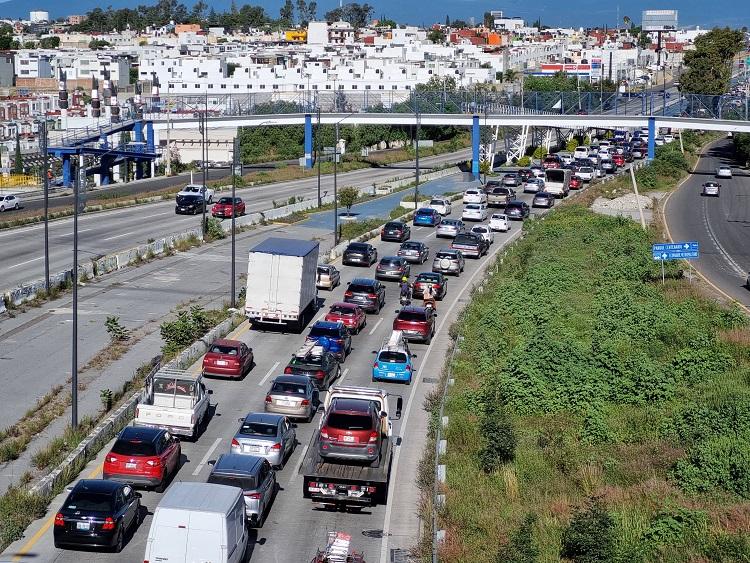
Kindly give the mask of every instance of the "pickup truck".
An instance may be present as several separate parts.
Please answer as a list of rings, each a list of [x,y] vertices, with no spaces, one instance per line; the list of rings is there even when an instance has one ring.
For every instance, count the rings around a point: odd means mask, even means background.
[[[207,204],[212,203],[215,195],[215,190],[211,188],[205,186],[192,184],[188,184],[179,192],[178,192],[177,196],[202,195]]]
[[[314,432],[299,470],[303,477],[303,497],[324,505],[341,506],[372,506],[386,503],[394,443],[392,420],[400,420],[403,400],[400,396],[391,395],[384,390],[349,386],[332,386],[322,407],[323,411],[319,428]],[[342,457],[321,456],[322,446],[332,444],[327,412],[342,406],[346,408],[348,403],[370,402],[378,418],[379,436],[371,436],[368,443],[378,448],[377,456],[373,461]],[[389,416],[390,409],[389,398],[396,398],[394,416]],[[326,434],[326,439],[321,439],[321,434]],[[350,443],[345,437],[342,443]]]
[[[173,434],[195,439],[203,422],[207,420],[211,391],[207,390],[201,373],[194,374],[171,368],[162,368],[147,384],[145,398],[137,405],[134,426],[140,426],[160,428],[167,430]]]
[[[493,207],[503,207],[517,196],[513,188],[504,186],[496,186],[487,191],[488,206]]]

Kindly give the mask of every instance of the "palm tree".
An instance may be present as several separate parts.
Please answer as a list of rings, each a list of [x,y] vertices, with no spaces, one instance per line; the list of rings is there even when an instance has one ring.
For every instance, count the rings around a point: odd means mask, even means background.
[[[518,77],[518,71],[514,69],[509,69],[504,72],[504,74],[503,78],[505,82],[514,82]]]

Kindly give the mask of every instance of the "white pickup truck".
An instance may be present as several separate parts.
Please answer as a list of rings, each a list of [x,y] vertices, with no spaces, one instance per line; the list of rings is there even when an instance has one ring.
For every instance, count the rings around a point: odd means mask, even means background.
[[[211,392],[207,390],[201,373],[194,374],[170,368],[163,368],[152,378],[147,387],[147,396],[136,408],[134,426],[164,428],[173,434],[196,439],[201,426],[206,419],[210,403],[209,396]]]
[[[209,204],[213,202],[215,191],[214,189],[200,185],[188,184],[177,194],[178,196],[201,195],[203,196],[206,203]]]

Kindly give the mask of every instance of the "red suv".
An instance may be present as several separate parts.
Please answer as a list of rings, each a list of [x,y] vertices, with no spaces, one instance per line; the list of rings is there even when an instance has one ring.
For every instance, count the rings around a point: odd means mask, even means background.
[[[583,182],[581,178],[579,176],[573,175],[570,179],[569,188],[572,189],[580,189],[582,186]]]
[[[626,160],[624,155],[622,154],[615,154],[611,157],[613,161],[618,167],[623,167],[625,164]]]
[[[413,306],[409,306],[401,308],[393,322],[393,330],[397,330],[402,331],[404,338],[411,341],[415,340],[423,342],[429,345],[435,332],[435,319],[436,315],[432,308],[419,307]]]
[[[252,349],[240,341],[224,339],[219,339],[214,342],[205,355],[203,359],[202,366],[203,374],[207,376],[228,377],[240,379],[253,367],[254,358]]]
[[[334,399],[326,413],[320,430],[318,443],[319,455],[323,458],[353,459],[372,463],[379,461],[382,442],[380,419],[374,402],[368,400],[358,399],[341,398]]]
[[[224,218],[232,216],[232,197],[222,197],[212,208],[211,210],[213,217],[220,217]],[[246,206],[243,200],[239,197],[235,197],[234,210],[236,216],[246,215]]]
[[[352,333],[357,334],[366,326],[366,314],[359,306],[349,303],[338,302],[333,304],[323,320],[333,322],[341,321]]]
[[[137,485],[150,486],[154,487],[157,492],[162,492],[166,486],[170,476],[178,470],[181,456],[181,447],[179,441],[166,430],[155,428],[130,426],[126,428],[121,432],[111,450],[105,458],[103,469],[103,478],[109,480]]]
[[[544,159],[541,166],[545,169],[556,169],[561,167],[561,160],[559,156],[555,155],[547,155]]]

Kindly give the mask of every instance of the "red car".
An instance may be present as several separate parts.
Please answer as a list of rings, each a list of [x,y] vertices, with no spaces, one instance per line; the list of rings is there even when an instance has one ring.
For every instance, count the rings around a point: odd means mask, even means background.
[[[382,437],[380,418],[373,401],[361,399],[338,398],[333,400],[329,408],[324,414],[324,418],[321,424],[318,443],[318,453],[323,458],[351,459],[372,462],[379,461]]]
[[[351,303],[337,302],[332,305],[324,320],[331,322],[341,321],[352,333],[357,334],[366,326],[366,313],[358,306]]]
[[[569,186],[570,189],[579,189],[581,188],[583,184],[583,180],[578,176],[573,175],[570,179]]]
[[[212,217],[232,218],[232,197],[222,197],[212,208]],[[234,197],[234,208],[235,216],[240,216],[245,215],[246,209],[244,201],[238,197]]]
[[[253,352],[247,345],[239,341],[224,339],[219,339],[214,342],[209,350],[204,356],[202,365],[203,375],[208,376],[237,378],[241,378],[252,368],[254,359]]]
[[[545,169],[555,169],[560,168],[562,164],[559,156],[550,154],[545,157],[542,163],[542,167]]]
[[[166,486],[170,476],[178,470],[181,456],[181,449],[180,442],[166,430],[156,428],[128,426],[121,432],[111,450],[105,458],[103,469],[103,479],[137,485],[154,487],[157,492],[162,492]]]
[[[401,308],[393,322],[393,330],[397,330],[402,331],[403,337],[407,340],[417,340],[429,345],[435,332],[435,320],[436,316],[434,310],[430,308],[411,306]]]
[[[621,167],[625,165],[626,160],[624,155],[622,154],[615,154],[611,157],[613,161],[618,167]]]

